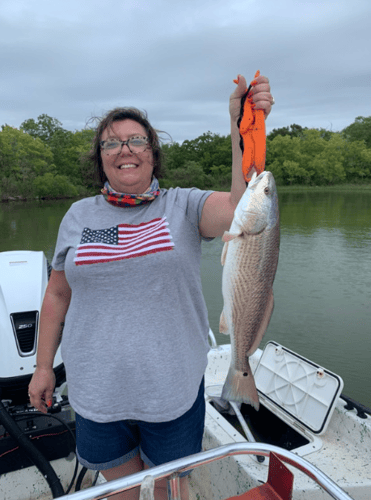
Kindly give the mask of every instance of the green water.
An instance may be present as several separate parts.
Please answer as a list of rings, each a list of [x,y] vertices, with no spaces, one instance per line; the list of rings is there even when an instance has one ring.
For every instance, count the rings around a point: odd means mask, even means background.
[[[60,222],[73,201],[69,200],[62,201],[18,202],[4,203],[0,204],[0,251],[23,250],[43,251],[49,260],[52,259]]]
[[[262,348],[268,340],[274,340],[341,376],[345,382],[344,393],[371,407],[370,372],[371,338],[371,192],[331,192],[283,193],[279,195],[281,220],[281,242],[279,263],[274,285],[275,307],[271,321],[262,344]],[[0,205],[0,251],[25,249],[44,251],[48,259],[52,258],[60,220],[73,201],[12,203]],[[222,268],[220,262],[222,243],[219,238],[209,243],[203,243],[202,278],[204,293],[209,313],[210,326],[216,334],[218,343],[228,343],[230,338],[218,333],[219,317],[222,309],[221,282]]]

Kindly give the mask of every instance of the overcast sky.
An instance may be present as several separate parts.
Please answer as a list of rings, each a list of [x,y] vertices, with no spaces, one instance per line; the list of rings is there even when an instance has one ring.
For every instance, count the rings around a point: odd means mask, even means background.
[[[356,116],[371,116],[371,37],[370,32],[371,0],[86,0],[0,0],[0,65],[1,69],[0,100],[0,125],[5,123],[18,128],[25,119],[37,117],[44,113],[61,121],[64,128],[71,130],[82,130],[90,117],[100,115],[116,106],[134,106],[147,111],[151,122],[156,128],[167,131],[176,142],[194,138],[208,131],[225,135],[229,133],[228,99],[235,86],[233,80],[239,72],[251,81],[257,68],[269,78],[276,103],[267,121],[267,131],[292,124],[338,131],[352,123]]]

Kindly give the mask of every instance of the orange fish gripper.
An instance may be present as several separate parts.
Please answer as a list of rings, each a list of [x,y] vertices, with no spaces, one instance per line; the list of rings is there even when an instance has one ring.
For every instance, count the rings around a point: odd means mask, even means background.
[[[266,144],[265,121],[264,110],[260,109],[256,109],[252,99],[248,95],[254,82],[252,82],[241,99],[241,109],[240,116],[238,123],[241,139],[240,146],[243,153],[242,160],[242,170],[244,178],[247,183],[251,180],[253,168],[255,170],[258,176],[264,171],[266,154]],[[254,80],[260,75],[259,69],[255,75]],[[238,79],[233,81],[238,84]]]

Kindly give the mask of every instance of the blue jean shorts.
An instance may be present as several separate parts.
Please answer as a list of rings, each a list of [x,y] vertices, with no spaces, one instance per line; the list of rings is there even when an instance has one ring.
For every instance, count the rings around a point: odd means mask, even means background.
[[[98,423],[84,418],[76,413],[76,436],[77,456],[80,463],[89,469],[96,470],[106,470],[124,464],[139,454],[144,463],[150,467],[160,465],[201,451],[205,417],[204,380],[202,382],[197,397],[192,407],[180,417],[172,421],[157,423],[152,423],[136,420],[126,420],[104,423]]]

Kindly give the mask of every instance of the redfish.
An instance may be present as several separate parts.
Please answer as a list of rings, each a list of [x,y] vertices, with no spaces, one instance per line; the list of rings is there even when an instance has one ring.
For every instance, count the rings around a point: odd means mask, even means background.
[[[249,362],[249,358],[258,348],[267,328],[272,314],[274,302],[273,295],[273,284],[278,263],[280,230],[279,229],[279,209],[275,181],[272,173],[265,171],[258,176],[254,174],[244,194],[236,207],[233,220],[229,231],[224,233],[222,239],[225,243],[222,254],[223,273],[222,278],[222,290],[224,305],[220,320],[220,332],[231,335],[231,363],[222,393],[222,398],[229,401],[252,404],[258,411],[259,399]]]

